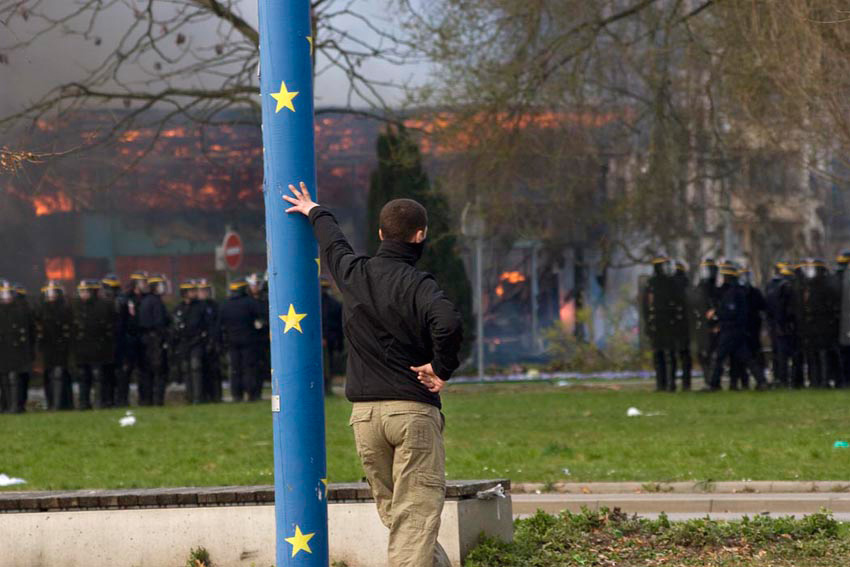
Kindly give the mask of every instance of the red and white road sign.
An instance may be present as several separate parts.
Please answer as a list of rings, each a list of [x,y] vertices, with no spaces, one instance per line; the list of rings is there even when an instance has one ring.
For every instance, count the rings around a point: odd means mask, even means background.
[[[222,246],[225,263],[228,270],[235,271],[240,267],[244,256],[244,249],[242,240],[238,233],[232,231],[225,234]]]

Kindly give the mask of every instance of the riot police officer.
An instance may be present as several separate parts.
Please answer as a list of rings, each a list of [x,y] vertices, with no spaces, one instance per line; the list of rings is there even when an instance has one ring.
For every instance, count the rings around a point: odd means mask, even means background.
[[[691,387],[691,381],[692,363],[690,346],[691,338],[691,325],[688,292],[690,286],[686,267],[683,261],[676,260],[673,278],[675,294],[671,303],[673,318],[673,328],[674,346],[672,358],[672,365],[668,387],[668,391],[675,392],[676,388],[677,365],[680,364],[682,369],[682,391],[689,391]]]
[[[143,297],[138,312],[138,325],[141,332],[144,349],[144,368],[140,375],[139,390],[139,405],[164,405],[167,376],[167,364],[166,355],[170,317],[162,299],[167,290],[167,280],[162,274],[153,274],[147,280],[150,292]]]
[[[747,338],[749,342],[749,349],[763,370],[766,366],[761,342],[762,322],[762,314],[766,308],[764,296],[760,290],[752,284],[752,272],[748,266],[742,266],[739,270],[739,283],[745,288],[747,295]],[[746,368],[738,361],[733,361],[730,373],[730,389],[735,391],[739,387],[744,390],[749,389],[749,378]]]
[[[116,337],[113,361],[104,365],[103,374],[102,406],[107,407],[119,406],[124,408],[127,404],[129,386],[119,365],[119,354],[118,337]],[[121,283],[117,275],[113,273],[108,273],[101,280],[101,288],[100,295],[101,299],[112,305],[116,329],[120,322],[121,302],[120,304]]]
[[[833,305],[837,300],[834,294],[835,290],[828,276],[826,265],[821,259],[807,259],[802,266],[803,279],[799,301],[802,347],[810,386],[818,388],[828,387],[832,378],[831,356],[833,356],[836,345],[837,334],[833,325],[834,311]]]
[[[750,328],[748,300],[748,291],[738,282],[738,270],[727,264],[721,268],[720,273],[724,279],[716,311],[713,315],[717,318],[719,332],[717,350],[712,366],[712,374],[705,391],[717,391],[721,389],[721,381],[725,360],[737,361],[752,373],[756,380],[756,390],[766,390],[767,386],[764,376],[764,371],[751,351],[752,342],[747,335]]]
[[[270,379],[271,353],[269,319],[268,315],[269,310],[267,278],[262,274],[258,273],[252,273],[245,278],[250,295],[259,303],[264,315],[260,320],[261,325],[256,334],[257,344],[257,357],[256,379],[253,385],[254,391],[250,392],[251,399],[260,399],[264,382]]]
[[[125,292],[117,297],[118,323],[116,349],[117,384],[115,398],[115,406],[122,407],[129,405],[129,385],[132,380],[134,372],[138,371],[138,378],[139,392],[143,389],[144,376],[148,374],[141,328],[138,323],[139,308],[144,298],[149,292],[147,271],[136,270],[130,276]]]
[[[0,412],[19,413],[25,411],[25,395],[22,391],[25,387],[24,374],[28,372],[32,361],[31,350],[35,335],[34,321],[31,312],[18,299],[13,283],[0,279]]]
[[[77,287],[77,300],[74,305],[74,320],[73,351],[78,373],[79,395],[79,409],[87,410],[92,408],[91,394],[94,390],[94,408],[103,408],[104,366],[114,361],[114,343],[115,321],[113,304],[99,298],[101,282],[95,279],[83,279]]]
[[[60,410],[73,409],[73,398],[69,368],[69,360],[72,340],[73,324],[73,312],[62,287],[58,282],[50,280],[41,289],[41,302],[37,317],[37,327],[38,345],[43,358],[45,395],[48,409],[56,409]]]
[[[15,300],[26,314],[26,318],[30,321],[31,330],[29,343],[27,349],[30,359],[30,363],[21,376],[23,384],[19,391],[21,398],[20,403],[21,407],[25,407],[28,399],[29,387],[33,363],[35,362],[36,354],[35,312],[29,302],[27,288],[20,283],[13,283],[13,287],[15,292]]]
[[[656,375],[656,391],[666,391],[671,383],[675,385],[672,374],[674,363],[672,359],[676,344],[674,335],[675,301],[677,287],[672,277],[670,261],[666,256],[659,256],[652,261],[653,273],[647,283],[642,300],[642,306],[644,319],[647,323],[647,334],[651,342]]]
[[[209,389],[204,394],[205,398],[212,402],[222,402],[222,383],[220,347],[219,314],[220,310],[214,296],[214,290],[210,282],[204,278],[197,279],[198,301],[203,305],[206,312],[204,318],[207,325],[207,330],[204,345],[203,367],[206,378],[206,385]]]
[[[765,295],[766,316],[771,344],[772,356],[773,382],[775,386],[787,388],[791,386],[791,371],[795,348],[795,322],[793,314],[794,301],[793,278],[793,273],[785,262],[777,262],[774,266],[774,275],[767,285]]]
[[[265,315],[261,304],[249,294],[247,282],[243,278],[230,283],[231,296],[220,309],[220,328],[224,344],[227,348],[230,370],[230,384],[233,401],[240,402],[246,394],[251,401],[259,400],[259,390],[256,386],[257,376],[257,348],[259,343],[258,334],[262,328]]]
[[[850,386],[850,282],[847,267],[850,262],[850,250],[845,250],[836,258],[835,286],[839,297],[837,315],[839,338],[839,351],[841,363],[841,382],[844,387]]]
[[[700,263],[699,276],[699,281],[693,290],[691,304],[698,358],[706,383],[711,377],[711,365],[716,348],[718,335],[715,326],[715,321],[708,317],[709,312],[715,311],[718,298],[718,288],[717,284],[718,268],[716,261],[712,258],[706,258]]]
[[[173,341],[180,370],[185,379],[187,388],[187,402],[194,404],[202,403],[208,400],[205,394],[209,391],[203,371],[204,351],[209,326],[206,320],[207,312],[206,306],[198,299],[198,285],[195,279],[189,279],[180,284],[181,303],[173,310]]]

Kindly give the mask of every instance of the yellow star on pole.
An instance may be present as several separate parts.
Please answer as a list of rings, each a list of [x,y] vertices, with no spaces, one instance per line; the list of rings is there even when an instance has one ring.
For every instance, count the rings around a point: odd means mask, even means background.
[[[311,36],[306,36],[306,38],[308,41],[310,45],[310,54],[312,57],[314,50],[314,46],[313,37]]]
[[[318,276],[321,277],[321,259],[319,258],[315,258],[315,261],[317,265],[318,271]]]
[[[292,545],[292,557],[296,556],[298,552],[303,551],[312,554],[312,552],[308,544],[309,540],[314,537],[315,533],[302,534],[300,527],[296,525],[295,530],[295,535],[289,538],[285,538],[285,540]]]
[[[269,95],[277,101],[275,113],[278,113],[281,109],[286,108],[295,113],[295,108],[292,101],[300,92],[294,91],[292,92],[288,91],[284,81],[282,81],[280,91],[276,93],[272,93]]]
[[[308,315],[296,313],[296,312],[293,304],[290,304],[288,312],[286,315],[279,315],[279,317],[285,324],[284,334],[288,333],[292,329],[296,329],[299,333],[303,333],[300,322]]]
[[[327,497],[328,484],[329,480],[328,478],[322,478],[319,480],[323,483],[325,491],[325,497]]]

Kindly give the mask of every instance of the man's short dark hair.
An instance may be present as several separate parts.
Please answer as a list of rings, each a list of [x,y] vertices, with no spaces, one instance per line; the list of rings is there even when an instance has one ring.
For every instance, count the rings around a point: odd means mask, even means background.
[[[413,239],[417,231],[426,229],[428,221],[426,209],[419,203],[411,199],[394,199],[385,204],[380,213],[379,224],[384,239],[407,242]]]

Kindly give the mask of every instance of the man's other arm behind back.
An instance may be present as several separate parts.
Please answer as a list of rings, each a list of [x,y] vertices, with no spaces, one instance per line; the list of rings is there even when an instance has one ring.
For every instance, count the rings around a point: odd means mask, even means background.
[[[416,372],[421,383],[434,393],[438,393],[459,366],[460,362],[458,356],[463,339],[461,317],[452,302],[448,300],[433,277],[429,277],[419,286],[416,296],[416,305],[425,307],[418,310],[424,319],[420,322],[427,327],[432,338],[433,356],[431,363],[418,367],[411,367],[412,371]]]

